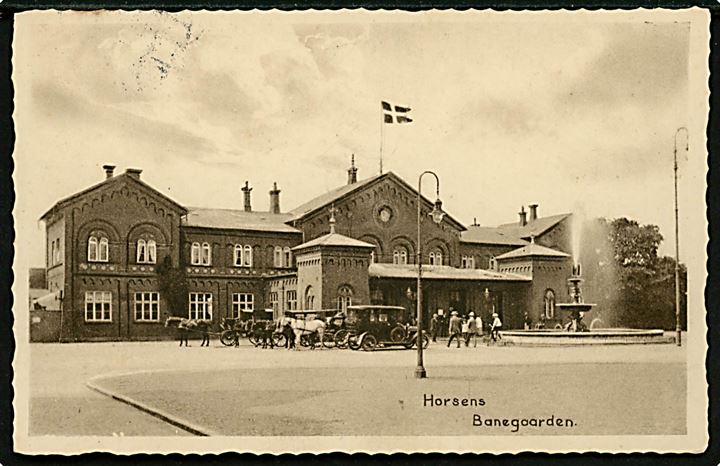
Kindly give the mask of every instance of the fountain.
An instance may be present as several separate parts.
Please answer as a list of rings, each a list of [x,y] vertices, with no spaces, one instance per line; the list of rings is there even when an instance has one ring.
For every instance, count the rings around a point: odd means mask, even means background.
[[[580,286],[583,281],[581,277],[581,272],[580,263],[573,264],[571,277],[568,280],[569,288],[569,292],[572,302],[570,303],[560,303],[556,304],[556,310],[562,311],[561,314],[569,317],[569,321],[564,328],[565,331],[578,332],[588,331],[587,327],[582,321],[584,314],[590,311],[595,304],[584,303]]]
[[[666,337],[662,329],[646,330],[620,328],[616,329],[589,329],[582,321],[585,314],[591,311],[595,304],[585,303],[582,294],[581,286],[582,281],[580,263],[575,263],[572,268],[572,273],[568,281],[571,302],[555,304],[555,309],[561,312],[565,317],[569,318],[569,322],[561,329],[510,330],[501,332],[501,341],[505,345],[552,346],[575,345],[591,345],[669,343],[674,343],[674,337]]]

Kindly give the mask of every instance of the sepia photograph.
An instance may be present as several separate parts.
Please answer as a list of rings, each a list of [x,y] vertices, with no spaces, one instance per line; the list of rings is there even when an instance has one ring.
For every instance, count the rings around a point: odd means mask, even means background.
[[[353,452],[701,452],[708,443],[705,302],[707,225],[706,214],[709,14],[697,8],[681,10],[579,11],[184,11],[33,11],[16,14],[13,45],[15,228],[14,293],[14,438],[17,451],[32,454],[212,452],[290,453]]]

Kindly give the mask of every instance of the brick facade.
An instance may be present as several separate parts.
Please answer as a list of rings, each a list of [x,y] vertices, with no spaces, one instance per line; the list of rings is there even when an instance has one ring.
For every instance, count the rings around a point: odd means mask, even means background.
[[[139,169],[114,176],[111,169],[105,181],[59,202],[43,215],[47,236],[46,276],[48,289],[63,291],[61,339],[71,341],[169,338],[174,331],[163,326],[167,316],[190,316],[190,309],[204,309],[216,326],[223,317],[239,316],[269,318],[266,309],[274,309],[274,318],[287,308],[305,309],[308,285],[313,288],[316,309],[337,307],[340,290],[351,289],[354,305],[379,301],[414,308],[406,289],[415,287],[412,280],[370,279],[367,272],[370,262],[415,264],[417,251],[417,193],[411,186],[391,172],[342,187],[338,195],[324,198],[306,211],[283,213],[251,213],[248,198],[244,216],[231,225],[189,219],[193,212],[141,182]],[[559,291],[570,273],[564,268],[533,274],[533,283],[426,281],[426,313],[453,307],[489,314],[493,305],[502,310],[509,325],[516,326],[523,309],[537,308],[534,296],[539,288],[550,287]],[[474,258],[474,268],[488,269],[492,258],[517,248],[517,237],[512,244],[485,244],[463,240],[464,226],[448,215],[439,225],[427,218],[433,203],[422,198],[422,263],[429,263],[431,252],[438,265],[460,267],[464,256]],[[185,309],[170,309],[167,297],[161,294],[158,266],[167,259],[172,267],[183,270],[189,298],[196,299]],[[290,250],[329,233],[330,206],[334,207],[336,233],[376,246],[370,255],[370,248],[331,248],[302,251],[302,258],[296,258]],[[537,242],[566,250],[569,243],[567,222],[562,221],[539,236]],[[236,263],[236,246],[251,248],[251,263]],[[252,307],[255,313],[239,313],[239,302]],[[194,264],[194,246],[197,254],[207,254],[206,260]],[[217,217],[223,219],[224,211],[216,211]]]

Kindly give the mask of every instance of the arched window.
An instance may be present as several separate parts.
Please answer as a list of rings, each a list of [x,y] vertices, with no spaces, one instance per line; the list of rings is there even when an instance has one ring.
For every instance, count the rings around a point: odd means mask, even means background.
[[[244,245],[244,250],[243,265],[248,267],[252,267],[253,261],[252,247],[249,245]]]
[[[285,247],[283,250],[283,266],[287,268],[292,267],[292,253],[290,247]]]
[[[337,306],[342,312],[346,312],[348,306],[352,305],[352,298],[353,292],[351,287],[347,285],[342,285],[338,290],[338,295]]]
[[[150,239],[147,243],[147,262],[153,264],[157,263],[156,262],[157,252],[157,246],[155,240]]]
[[[237,266],[243,266],[244,260],[243,246],[238,244],[237,243],[234,247],[234,265]]]
[[[98,261],[98,239],[94,236],[90,236],[88,240],[88,248],[87,259],[89,262],[93,262]]]
[[[277,245],[274,249],[274,256],[273,261],[275,269],[276,268],[281,268],[283,265],[283,251],[282,247],[278,246]]]
[[[107,238],[105,237],[99,239],[98,256],[98,261],[103,262],[108,262],[109,254],[109,243]]]
[[[432,265],[442,265],[443,261],[442,252],[438,251],[433,251],[429,253],[429,264]]]
[[[137,241],[136,256],[136,263],[145,263],[147,260],[147,247],[145,239],[140,239]]]
[[[546,289],[544,297],[544,312],[545,318],[550,319],[554,318],[555,306],[555,295],[553,289]]]
[[[196,242],[194,242],[191,246],[191,264],[196,265],[201,265],[201,248],[200,243]]]
[[[201,249],[201,265],[210,265],[211,263],[211,249],[210,244],[206,242],[202,244]]]
[[[407,250],[403,247],[399,247],[393,250],[393,263],[403,265],[407,264],[408,255]]]
[[[314,310],[314,291],[311,285],[306,288],[305,295],[305,310]]]
[[[489,269],[492,270],[497,270],[498,267],[497,262],[497,261],[494,256],[491,256],[489,260]]]

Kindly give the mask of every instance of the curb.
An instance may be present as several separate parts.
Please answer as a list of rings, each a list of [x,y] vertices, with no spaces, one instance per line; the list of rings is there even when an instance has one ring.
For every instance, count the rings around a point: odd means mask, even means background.
[[[129,397],[105,388],[98,386],[92,378],[84,384],[92,390],[133,407],[152,416],[197,436],[216,436],[217,434],[207,429],[200,427],[174,416],[159,409],[154,408],[142,402],[133,399]]]

